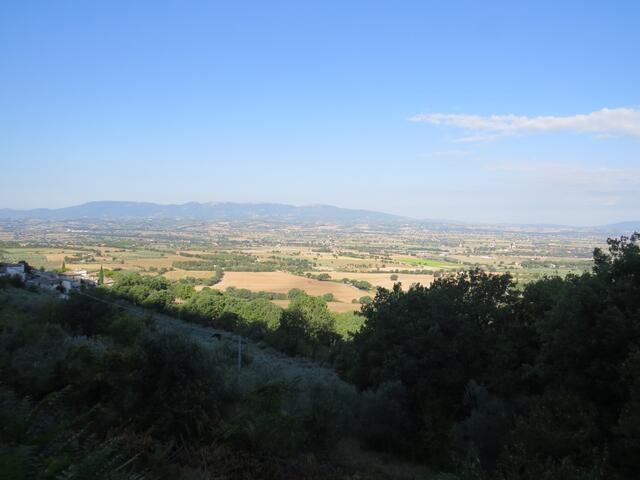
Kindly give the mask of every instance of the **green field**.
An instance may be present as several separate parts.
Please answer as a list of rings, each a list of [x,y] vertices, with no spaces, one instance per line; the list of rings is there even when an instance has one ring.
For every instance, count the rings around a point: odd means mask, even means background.
[[[398,260],[403,263],[406,263],[412,265],[426,266],[430,267],[443,268],[454,268],[458,266],[458,264],[452,262],[421,258],[408,257],[404,258],[399,258]]]
[[[39,249],[17,248],[7,248],[0,250],[0,260],[10,262],[17,262],[23,260],[34,266],[43,266],[50,269],[58,267],[59,263],[48,261],[46,255],[42,253]]]
[[[166,254],[162,252],[152,250],[136,249],[132,249],[124,252],[117,252],[117,256],[124,258],[131,258],[135,259],[142,258],[161,258],[166,256]]]

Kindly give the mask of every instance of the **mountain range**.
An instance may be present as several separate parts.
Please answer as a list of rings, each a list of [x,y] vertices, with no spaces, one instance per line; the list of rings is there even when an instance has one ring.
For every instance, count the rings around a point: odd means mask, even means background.
[[[488,230],[503,231],[511,230],[524,231],[541,231],[552,232],[557,231],[613,235],[628,234],[640,230],[640,221],[631,221],[591,227],[574,227],[559,225],[530,225],[496,224],[461,222],[438,220],[419,220],[392,214],[368,210],[342,208],[328,205],[316,205],[298,206],[275,203],[235,203],[229,202],[211,203],[159,204],[147,202],[112,201],[95,201],[75,206],[53,209],[40,208],[27,210],[7,209],[0,209],[0,219],[13,219],[20,220],[31,219],[54,220],[148,220],[247,221],[354,224],[404,224],[427,225],[440,229]]]
[[[335,222],[340,223],[349,222],[384,223],[408,221],[412,220],[400,216],[373,211],[342,208],[326,205],[297,206],[273,203],[201,203],[193,202],[182,204],[160,204],[145,202],[111,201],[97,201],[69,207],[54,209],[43,208],[27,210],[0,209],[0,218],[21,219],[73,220],[80,219],[97,219],[110,220],[125,219],[129,220],[142,219],[167,219],[213,221],[250,220],[320,222]]]

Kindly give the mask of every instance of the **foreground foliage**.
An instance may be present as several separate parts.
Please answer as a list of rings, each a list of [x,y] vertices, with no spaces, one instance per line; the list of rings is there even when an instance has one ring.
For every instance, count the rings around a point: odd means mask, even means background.
[[[65,302],[8,286],[0,291],[0,478],[20,479],[259,478],[347,478],[349,473],[330,462],[330,453],[338,440],[349,433],[357,399],[355,391],[344,384],[329,384],[320,378],[292,379],[276,374],[264,375],[257,369],[238,374],[234,352],[223,348],[208,349],[174,333],[156,330],[153,322],[132,316],[79,294]]]
[[[344,351],[345,361],[340,364],[344,376],[380,400],[378,410],[372,415],[368,441],[374,447],[429,462],[469,478],[636,478],[640,471],[640,294],[640,250],[635,237],[609,241],[609,253],[595,250],[593,272],[562,278],[545,278],[518,290],[509,275],[489,275],[478,270],[437,280],[428,288],[416,285],[403,292],[398,285],[391,291],[380,289],[373,303],[362,308],[367,321]]]

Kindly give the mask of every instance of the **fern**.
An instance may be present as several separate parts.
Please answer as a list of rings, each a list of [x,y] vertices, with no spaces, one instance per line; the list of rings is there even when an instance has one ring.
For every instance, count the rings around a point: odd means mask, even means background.
[[[66,413],[71,390],[67,387],[50,394],[35,404],[28,399],[18,399],[14,393],[8,390],[0,389],[0,419],[3,419],[0,440],[0,470],[10,478],[77,479],[140,480],[144,477],[133,472],[137,455],[129,455],[116,438],[99,442],[91,434],[91,419],[99,409],[98,404],[82,414],[72,417]]]

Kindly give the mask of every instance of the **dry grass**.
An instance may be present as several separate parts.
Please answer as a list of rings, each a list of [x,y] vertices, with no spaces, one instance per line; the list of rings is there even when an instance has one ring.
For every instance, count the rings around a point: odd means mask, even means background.
[[[211,271],[187,270],[175,269],[176,270],[166,272],[164,275],[167,279],[172,280],[178,280],[182,278],[190,277],[203,279],[210,278],[215,272]]]
[[[162,268],[169,268],[172,266],[172,262],[175,261],[184,260],[184,257],[174,256],[166,256],[168,257],[145,258],[124,258],[125,265],[129,266],[134,266],[147,269],[151,267]],[[116,254],[115,254],[117,258],[121,258]]]
[[[273,303],[281,307],[282,308],[287,308],[289,305],[289,300],[272,300],[272,304]]]
[[[59,252],[55,253],[43,253],[46,258],[48,262],[51,262],[59,264],[63,261],[64,257],[72,254],[76,252],[68,252],[66,253]]]
[[[319,281],[283,272],[225,272],[223,280],[213,287],[223,290],[229,287],[244,288],[254,291],[266,291],[278,293],[285,293],[294,288],[298,288],[304,290],[308,295],[319,296],[330,293],[341,302],[350,303],[352,299],[359,298],[367,293],[354,287],[340,283]]]
[[[349,303],[331,302],[327,303],[329,310],[340,313],[344,312],[348,312],[359,311],[362,305],[359,304]]]

